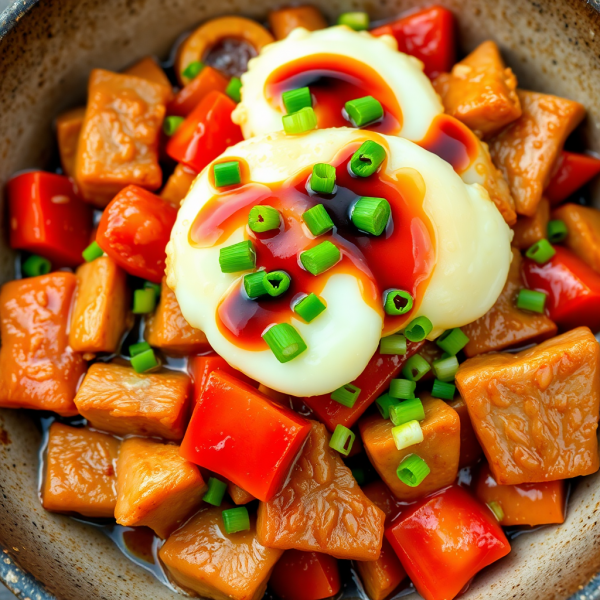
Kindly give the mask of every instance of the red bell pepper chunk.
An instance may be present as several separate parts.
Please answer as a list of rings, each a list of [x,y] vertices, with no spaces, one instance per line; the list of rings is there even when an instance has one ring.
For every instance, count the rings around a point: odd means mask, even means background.
[[[600,159],[588,155],[562,151],[557,161],[552,177],[545,190],[544,194],[553,206],[559,204],[570,196],[594,177],[600,173]]]
[[[12,248],[28,251],[48,258],[56,266],[74,266],[83,262],[82,252],[89,245],[93,224],[93,210],[77,197],[73,184],[70,179],[64,176],[40,171],[25,172],[12,178],[7,185],[7,191],[10,219],[10,244]]]
[[[181,456],[194,463],[226,478],[260,500],[267,501],[280,489],[311,428],[310,423],[292,411],[274,403],[252,387],[227,373],[218,370],[212,372],[198,401],[180,449]]]
[[[331,394],[308,397],[304,398],[304,402],[326,426],[332,433],[338,424],[351,428],[368,408],[389,386],[389,382],[399,374],[405,362],[423,346],[424,342],[414,343],[408,342],[406,355],[402,356],[396,355],[383,355],[376,353],[370,360],[362,374],[352,383],[361,389],[358,398],[352,408],[347,407],[331,399]]]
[[[191,357],[188,364],[188,369],[194,383],[194,398],[196,402],[201,396],[210,375],[214,371],[219,370],[227,373],[257,388],[256,382],[248,377],[244,374],[228,364],[224,359],[215,353]]]
[[[228,84],[228,80],[217,70],[209,66],[205,66],[199,74],[189,83],[178,92],[173,99],[167,106],[167,114],[187,117],[208,93],[215,90],[224,93]]]
[[[564,248],[555,246],[556,253],[550,261],[541,265],[530,259],[524,259],[522,270],[525,283],[528,288],[546,293],[548,297],[546,303],[546,308],[549,318],[563,329],[569,329],[581,326],[587,326],[593,331],[598,331],[600,327],[600,276],[570,251]]]
[[[168,155],[175,160],[182,163],[199,172],[207,165],[221,154],[230,146],[243,140],[240,127],[232,122],[231,115],[236,105],[229,97],[219,91],[212,91],[205,96],[168,141],[166,149]]]
[[[427,600],[452,600],[479,570],[510,553],[510,545],[491,510],[480,503],[462,488],[453,485],[425,498],[401,513],[387,530],[385,534],[419,593]]]
[[[392,22],[371,30],[371,34],[377,36],[387,34],[392,36],[398,41],[398,50],[407,54],[414,56],[423,62],[425,75],[433,79],[443,72],[449,71],[456,61],[455,26],[453,14],[446,8],[439,6],[434,6],[429,8],[403,16]]]
[[[280,600],[321,600],[335,595],[339,592],[341,585],[337,560],[331,556],[315,552],[306,552],[293,549],[286,551],[276,564],[269,580],[270,587]]]
[[[105,253],[130,274],[160,284],[165,270],[166,248],[177,214],[177,209],[159,197],[135,185],[130,185],[119,192],[108,205],[102,215],[96,235],[96,241]]]

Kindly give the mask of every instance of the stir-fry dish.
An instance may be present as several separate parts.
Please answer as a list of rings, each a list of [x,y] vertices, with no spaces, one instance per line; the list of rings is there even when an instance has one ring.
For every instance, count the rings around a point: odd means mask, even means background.
[[[509,554],[514,532],[565,521],[572,480],[598,471],[599,347],[593,333],[600,330],[600,215],[581,190],[600,170],[600,160],[582,150],[575,130],[585,116],[585,107],[568,99],[522,89],[494,41],[486,41],[457,63],[454,15],[434,6],[373,26],[364,12],[344,13],[333,26],[312,6],[274,9],[264,25],[240,16],[219,17],[202,24],[181,41],[168,64],[147,56],[120,73],[96,68],[89,75],[87,104],[57,116],[59,168],[16,173],[6,186],[11,247],[19,251],[15,279],[1,287],[0,407],[37,410],[44,431],[40,496],[44,509],[105,525],[137,563],[153,567],[174,590],[215,600],[259,600],[267,589],[280,600],[320,600],[338,595],[354,570],[362,596],[377,600],[414,588],[427,600],[450,600],[465,590],[479,571]]]

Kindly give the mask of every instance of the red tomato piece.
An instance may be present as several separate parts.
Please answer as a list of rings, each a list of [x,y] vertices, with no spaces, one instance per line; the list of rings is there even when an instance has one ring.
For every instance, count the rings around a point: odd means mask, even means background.
[[[353,407],[349,408],[331,399],[331,394],[308,397],[304,398],[304,402],[333,433],[338,423],[350,429],[367,409],[387,388],[391,379],[397,377],[406,361],[422,347],[424,342],[414,343],[408,342],[406,355],[402,356],[396,355],[382,355],[377,352],[371,359],[362,374],[353,382],[361,391]]]
[[[93,210],[77,197],[73,184],[70,179],[64,176],[40,171],[25,172],[12,178],[7,185],[7,190],[10,219],[10,244],[12,248],[29,251],[46,257],[56,266],[74,266],[83,262],[82,251],[88,246],[93,225]]]
[[[226,478],[260,500],[267,501],[279,491],[311,428],[310,423],[292,411],[274,403],[252,387],[227,373],[217,370],[211,374],[197,403],[180,450],[183,457]]]
[[[314,552],[308,552],[292,549],[285,552],[275,566],[269,581],[270,586],[280,600],[320,600],[336,595],[341,588],[337,559],[325,554]]]
[[[479,570],[510,553],[510,545],[491,510],[480,503],[462,488],[453,485],[425,498],[403,512],[386,531],[386,537],[394,549],[418,592],[427,600],[452,600]]]
[[[398,50],[405,53],[416,57],[424,63],[424,72],[429,78],[433,79],[443,72],[448,72],[456,61],[455,26],[453,14],[446,8],[439,6],[434,6],[429,8],[403,16],[392,22],[371,30],[371,34],[377,36],[388,34],[393,36],[398,41]]]
[[[530,259],[525,259],[523,263],[523,277],[527,288],[547,293],[546,308],[549,318],[564,330],[586,325],[593,331],[598,331],[600,327],[600,276],[574,254],[568,250],[559,246],[555,246],[556,253],[550,261],[541,265]]]
[[[545,190],[544,194],[553,206],[559,204],[570,196],[594,177],[600,173],[600,159],[588,155],[562,151],[557,161],[551,178]]]
[[[182,163],[199,172],[229,147],[243,140],[240,127],[232,122],[231,115],[236,105],[229,97],[218,91],[212,91],[207,94],[179,127],[174,135],[169,139],[166,149],[168,155],[175,160]]]
[[[228,80],[217,70],[209,66],[205,66],[199,74],[189,83],[181,89],[167,106],[167,114],[187,117],[208,93],[215,90],[224,93],[228,84]]]
[[[103,212],[96,235],[96,240],[100,247],[120,266],[130,274],[160,284],[165,270],[166,248],[177,214],[177,209],[159,197],[135,185],[130,185],[118,193]]]
[[[199,399],[211,373],[216,370],[223,371],[257,388],[257,383],[244,374],[228,364],[224,359],[215,353],[196,356],[191,357],[188,364],[188,370],[194,382],[194,398],[196,402]]]

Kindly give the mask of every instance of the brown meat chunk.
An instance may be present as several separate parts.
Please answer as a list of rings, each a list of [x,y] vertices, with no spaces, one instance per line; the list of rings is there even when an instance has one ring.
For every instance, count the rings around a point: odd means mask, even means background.
[[[166,74],[162,68],[152,56],[146,56],[124,71],[125,74],[138,77],[165,87],[169,93],[167,97],[170,101],[173,95],[172,86]]]
[[[267,547],[321,552],[341,559],[364,560],[374,560],[378,558],[382,544],[385,514],[366,497],[341,459],[339,454],[329,447],[329,436],[324,425],[313,422],[311,431],[300,456],[292,471],[288,482],[281,491],[270,500],[259,504],[257,531],[259,541]]]
[[[80,132],[83,125],[86,107],[78,107],[60,114],[57,118],[55,123],[56,129],[58,147],[63,171],[68,177],[74,177],[77,150]]]
[[[469,415],[467,407],[463,399],[459,397],[448,404],[458,413],[460,421],[460,450],[459,469],[468,466],[474,465],[479,459],[483,453],[481,446],[478,441]]]
[[[233,501],[237,505],[243,505],[248,503],[256,499],[256,498],[246,491],[237,485],[231,482],[228,482],[227,491]]]
[[[547,237],[547,228],[550,217],[550,207],[548,199],[542,198],[533,216],[520,216],[513,228],[514,232],[514,237],[511,244],[516,248],[524,251],[540,240]]]
[[[196,172],[182,164],[178,164],[168,180],[159,196],[178,208],[189,191],[197,175]]]
[[[456,377],[456,383],[467,405],[472,422],[495,479],[501,485],[556,480],[594,473],[599,467],[598,446],[596,434],[598,421],[600,388],[599,369],[600,349],[596,340],[588,328],[581,327],[544,342],[538,346],[515,354],[501,353],[473,358],[462,363]]]

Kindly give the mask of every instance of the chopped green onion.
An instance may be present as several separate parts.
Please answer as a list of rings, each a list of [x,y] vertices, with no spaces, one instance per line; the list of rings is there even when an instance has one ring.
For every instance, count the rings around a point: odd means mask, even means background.
[[[325,304],[315,293],[310,293],[308,296],[304,297],[301,301],[294,305],[293,309],[305,322],[310,323],[327,308]]]
[[[238,104],[241,100],[241,92],[242,84],[241,80],[237,77],[232,77],[229,82],[224,92],[233,100]]]
[[[348,456],[355,440],[355,433],[342,425],[338,424],[335,429],[329,442],[329,446],[344,456]]]
[[[411,421],[420,421],[425,419],[425,412],[421,400],[418,398],[412,398],[404,401],[395,406],[390,409],[390,418],[393,424],[396,426],[402,425]]]
[[[322,204],[318,204],[303,213],[302,218],[313,236],[319,236],[331,230],[335,226],[331,218]]]
[[[249,239],[220,249],[219,262],[222,273],[233,273],[241,271],[256,269],[256,254],[252,243]]]
[[[393,397],[388,393],[383,394],[383,395],[376,399],[376,405],[381,415],[385,419],[390,419],[390,409],[394,406],[400,404],[400,401]]]
[[[402,450],[413,445],[420,443],[424,440],[423,432],[419,423],[416,419],[408,422],[406,422],[400,425],[393,427],[391,431],[394,442],[396,446],[397,450]]]
[[[391,208],[389,203],[385,198],[367,197],[361,197],[355,204],[351,214],[351,219],[356,228],[376,236],[382,235],[387,225],[391,215]]]
[[[130,357],[136,356],[148,350],[151,350],[151,347],[149,343],[144,341],[145,342],[140,342],[129,346],[129,353]]]
[[[412,320],[405,329],[404,334],[409,341],[416,342],[424,340],[434,327],[432,323],[426,316],[421,316]]]
[[[504,519],[505,515],[505,514],[500,504],[497,501],[493,501],[487,504],[488,508],[492,511],[498,521],[500,522]]]
[[[356,468],[351,470],[353,476],[359,486],[363,486],[366,482],[366,474],[364,469],[360,468]]]
[[[312,107],[305,107],[296,112],[282,117],[283,126],[286,134],[291,135],[301,134],[316,129],[317,125],[317,117]]]
[[[197,75],[201,72],[205,65],[200,61],[192,61],[182,72],[182,76],[190,80],[194,79]]]
[[[263,285],[268,295],[275,297],[279,296],[286,292],[289,288],[291,283],[291,279],[289,275],[283,271],[273,271],[268,273],[264,273],[263,278]]]
[[[144,289],[138,289],[134,291],[133,306],[132,314],[147,314],[152,312],[155,310],[157,297],[154,290],[150,288],[146,288]]]
[[[547,233],[549,241],[553,243],[557,243],[561,242],[565,240],[568,234],[568,229],[565,222],[561,220],[550,220],[547,226]]]
[[[312,97],[308,86],[296,89],[287,91],[282,94],[282,100],[287,113],[289,115],[297,112],[304,108],[312,108]]]
[[[157,298],[159,298],[161,293],[161,285],[149,281],[145,281],[143,287],[146,289],[152,289],[154,292]]]
[[[527,289],[521,289],[519,292],[516,303],[517,308],[524,310],[527,310],[538,313],[543,313],[547,296],[545,293]]]
[[[259,271],[244,276],[243,281],[244,288],[247,295],[251,300],[265,295],[267,291],[264,285],[263,280],[265,275],[264,271]]]
[[[450,330],[446,330],[436,341],[437,346],[446,352],[450,355],[455,355],[466,346],[469,341],[469,337],[459,328],[455,328]]]
[[[341,255],[340,251],[334,244],[329,241],[325,241],[300,254],[300,260],[305,269],[315,276],[321,274],[329,269],[339,262]]]
[[[265,205],[257,205],[250,209],[248,223],[251,230],[257,233],[261,233],[277,229],[280,227],[281,220],[279,211],[271,206]]]
[[[281,323],[273,326],[263,333],[262,337],[280,363],[286,363],[297,357],[307,349],[307,345],[294,327],[287,323]]]
[[[445,400],[453,400],[456,389],[456,386],[451,383],[440,381],[439,379],[435,379],[433,385],[431,393],[432,397],[439,398]]]
[[[352,384],[347,384],[337,389],[331,393],[331,399],[349,408],[353,407],[360,394],[361,389],[356,386]]]
[[[236,508],[227,509],[222,512],[222,517],[225,531],[227,534],[231,534],[242,531],[246,531],[250,529],[250,522],[248,510],[244,505]]]
[[[450,357],[436,360],[432,362],[432,367],[437,378],[438,379],[443,382],[448,382],[453,381],[460,365],[455,355]]]
[[[384,113],[383,108],[380,102],[371,96],[364,97],[352,100],[345,103],[345,109],[352,122],[356,127],[360,127],[368,125],[381,119]]]
[[[418,487],[422,482],[430,473],[430,469],[426,462],[422,458],[415,454],[411,454],[403,459],[399,465],[396,472],[399,479],[406,485],[410,487]]]
[[[350,168],[353,174],[359,177],[367,177],[375,173],[384,161],[386,156],[386,151],[381,145],[371,140],[366,140],[352,156],[350,164]]]
[[[386,355],[405,355],[407,350],[407,342],[405,336],[401,334],[394,334],[383,338],[380,340],[379,353]]]
[[[409,399],[414,398],[414,394],[416,387],[416,382],[411,380],[403,379],[393,379],[390,383],[390,388],[389,393],[392,397],[400,399]]]
[[[86,262],[90,262],[102,256],[103,256],[104,252],[97,242],[93,241],[82,253],[82,256]]]
[[[336,176],[336,171],[334,166],[324,163],[318,163],[313,166],[312,174],[310,178],[310,186],[313,192],[323,194],[332,194],[335,188]]]
[[[141,352],[131,357],[130,361],[133,368],[137,373],[143,373],[148,371],[158,366],[159,363],[152,348]]]
[[[418,381],[431,369],[431,365],[421,356],[416,354],[409,358],[402,369],[402,375],[407,379],[414,381]]]
[[[361,12],[357,11],[355,12],[350,12],[342,13],[338,18],[338,25],[344,25],[356,31],[360,31],[368,29],[370,23],[368,14],[365,12]]]
[[[213,166],[213,172],[215,184],[217,188],[238,184],[241,182],[241,174],[239,161],[231,161],[218,163]]]
[[[526,257],[530,258],[539,264],[543,264],[549,261],[554,256],[556,252],[548,240],[544,238],[532,245],[525,253]]]
[[[49,274],[51,268],[51,264],[49,260],[40,256],[33,255],[28,258],[25,261],[22,265],[22,270],[25,276],[32,277]]]
[[[185,118],[180,116],[169,116],[164,119],[163,125],[163,129],[164,133],[168,136],[173,136],[181,125],[185,120]]]
[[[213,477],[210,477],[208,481],[208,489],[203,497],[203,501],[214,506],[220,506],[223,498],[227,489],[227,484],[220,480]]]
[[[393,316],[401,315],[410,311],[413,306],[413,299],[410,293],[402,290],[394,289],[386,292],[385,296],[384,307],[386,314]]]

